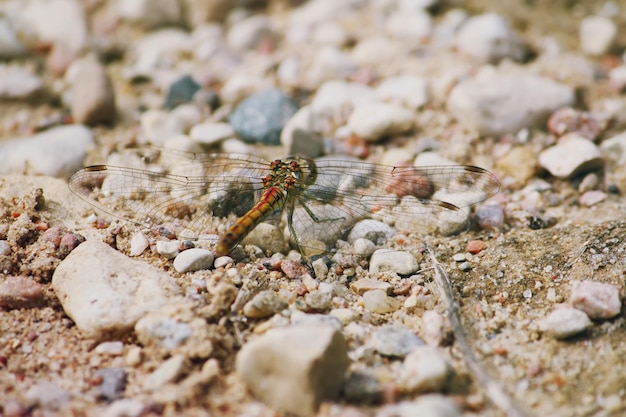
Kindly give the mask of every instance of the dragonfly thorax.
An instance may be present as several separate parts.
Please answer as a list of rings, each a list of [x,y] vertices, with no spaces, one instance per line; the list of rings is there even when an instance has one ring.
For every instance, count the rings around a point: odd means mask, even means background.
[[[312,159],[304,157],[290,157],[282,160],[275,160],[270,165],[271,172],[262,179],[264,188],[273,187],[279,187],[285,189],[289,189],[294,187],[304,189],[315,183],[317,176],[317,167]]]

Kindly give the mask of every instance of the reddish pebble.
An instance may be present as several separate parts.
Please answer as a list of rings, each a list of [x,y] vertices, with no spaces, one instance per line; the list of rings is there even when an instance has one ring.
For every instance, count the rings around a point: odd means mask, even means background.
[[[573,307],[584,312],[592,319],[609,319],[619,314],[621,310],[621,302],[619,294],[619,289],[614,285],[588,280],[584,280],[573,290],[570,298],[570,302]]]
[[[0,284],[0,307],[10,309],[30,307],[40,304],[43,299],[43,287],[31,278],[23,276],[8,276]]]
[[[109,227],[110,223],[110,222],[105,219],[99,217],[96,219],[95,226],[98,229],[105,229]]]
[[[576,133],[590,140],[597,140],[607,127],[607,121],[588,112],[579,111],[571,108],[562,108],[553,113],[548,122],[548,130],[556,136],[562,136],[568,133]]]
[[[45,231],[40,238],[43,242],[52,242],[57,249],[59,245],[63,236],[67,231],[64,227],[60,226],[53,226]]]
[[[485,242],[481,240],[472,240],[468,242],[466,249],[469,253],[473,254],[477,254],[484,250],[487,246]]]
[[[486,204],[477,207],[475,213],[474,217],[478,225],[482,230],[491,229],[497,229],[503,226],[505,218],[503,209],[501,205],[497,204]]]
[[[84,242],[86,238],[79,234],[70,232],[65,234],[62,238],[59,246],[59,250],[63,255],[67,255],[79,245]]]
[[[3,410],[3,416],[8,417],[21,417],[26,416],[30,414],[26,407],[25,407],[15,399],[9,399],[4,403]]]
[[[283,260],[281,264],[281,270],[287,278],[292,279],[300,278],[305,274],[310,273],[309,269],[304,265],[299,262],[291,260]]]

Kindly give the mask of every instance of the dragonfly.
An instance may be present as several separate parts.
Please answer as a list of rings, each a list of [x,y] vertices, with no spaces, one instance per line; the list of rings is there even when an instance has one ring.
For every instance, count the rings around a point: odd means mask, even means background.
[[[208,153],[186,155],[184,164],[176,162],[169,168],[152,168],[137,162],[131,166],[93,165],[77,171],[69,180],[70,191],[102,211],[147,227],[163,227],[174,231],[179,240],[197,239],[215,229],[212,219],[234,215],[238,217],[219,238],[215,250],[217,256],[228,255],[261,222],[283,217],[291,243],[304,255],[329,252],[361,220],[370,219],[375,221],[362,222],[363,227],[374,236],[385,229],[382,224],[409,231],[420,229],[432,234],[442,222],[448,225],[442,232],[447,235],[467,227],[469,207],[498,193],[500,183],[494,174],[480,167],[465,165],[435,166],[388,166],[350,159],[319,158],[315,160],[301,155],[270,161],[251,155]],[[122,207],[130,208],[130,214],[123,214]]]

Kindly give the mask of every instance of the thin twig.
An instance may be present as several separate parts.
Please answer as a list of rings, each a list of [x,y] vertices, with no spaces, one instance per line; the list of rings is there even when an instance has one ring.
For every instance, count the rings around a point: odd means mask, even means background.
[[[448,275],[443,267],[437,260],[431,249],[427,247],[428,252],[433,264],[435,272],[435,279],[441,294],[446,304],[448,314],[455,340],[468,369],[483,388],[485,394],[491,402],[509,417],[524,417],[525,415],[521,410],[506,393],[498,382],[490,377],[486,370],[477,359],[473,351],[461,322],[459,306],[455,299]]]

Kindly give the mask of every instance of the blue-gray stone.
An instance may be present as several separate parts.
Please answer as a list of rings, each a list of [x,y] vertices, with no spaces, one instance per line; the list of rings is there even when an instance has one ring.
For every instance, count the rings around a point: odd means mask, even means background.
[[[172,109],[181,104],[192,101],[194,94],[200,89],[200,85],[189,75],[186,75],[173,82],[170,86],[167,94],[165,108]]]
[[[267,145],[276,145],[280,144],[280,134],[287,121],[294,115],[297,110],[296,106],[289,96],[280,90],[276,89],[273,89],[252,95],[241,102],[230,116],[229,121],[241,139],[250,143],[261,143]]]

